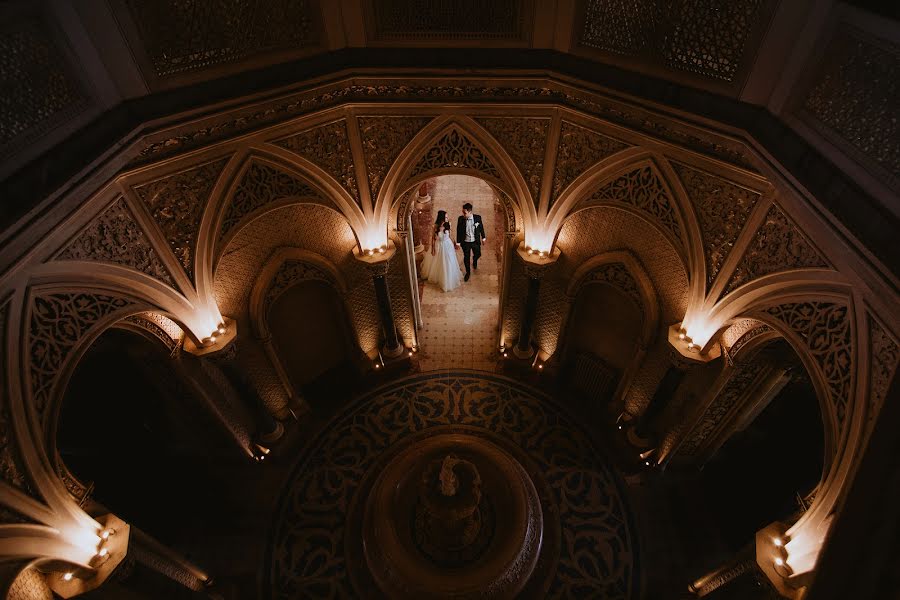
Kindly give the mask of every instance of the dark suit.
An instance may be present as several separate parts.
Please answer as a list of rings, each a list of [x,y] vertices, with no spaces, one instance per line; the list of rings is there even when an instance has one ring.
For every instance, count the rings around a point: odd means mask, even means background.
[[[482,220],[481,215],[473,214],[474,226],[474,242],[466,242],[466,224],[467,218],[463,215],[458,216],[456,236],[457,243],[462,247],[464,255],[464,263],[466,274],[470,274],[470,254],[472,257],[475,268],[477,268],[477,262],[481,255],[481,243],[486,237]]]

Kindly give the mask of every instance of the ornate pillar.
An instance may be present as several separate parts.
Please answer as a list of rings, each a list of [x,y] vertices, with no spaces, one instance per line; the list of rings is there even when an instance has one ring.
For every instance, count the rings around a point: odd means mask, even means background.
[[[757,568],[754,544],[748,544],[732,559],[705,575],[692,582],[688,587],[690,597],[699,598],[706,597],[717,598],[721,597],[728,598],[722,594],[737,591],[733,589],[743,581],[746,581],[750,586],[757,587],[763,573]]]
[[[555,251],[549,255],[527,250],[520,244],[516,254],[522,260],[528,281],[525,300],[520,325],[518,338],[513,350],[514,355],[520,359],[530,359],[534,354],[534,350],[531,344],[531,336],[539,301],[540,282],[549,267],[554,264],[559,257],[559,250]]]
[[[390,240],[387,246],[376,252],[370,251],[364,254],[355,249],[354,257],[365,265],[372,277],[377,306],[385,340],[381,353],[388,358],[397,358],[403,354],[404,348],[398,336],[392,309],[388,284],[386,277],[390,262],[396,252],[395,246]]]

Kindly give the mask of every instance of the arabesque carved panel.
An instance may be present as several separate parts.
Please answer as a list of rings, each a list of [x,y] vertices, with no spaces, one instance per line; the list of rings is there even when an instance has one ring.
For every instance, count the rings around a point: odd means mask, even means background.
[[[32,300],[29,330],[29,368],[33,407],[42,420],[55,381],[68,356],[81,340],[99,320],[134,304],[125,298],[93,293],[52,293],[44,295],[36,295]]]
[[[871,348],[870,359],[870,378],[868,428],[872,427],[884,401],[891,382],[896,373],[898,364],[900,360],[900,347],[897,342],[872,316],[868,315]]]
[[[550,124],[550,118],[493,117],[489,118],[477,118],[477,122],[497,139],[516,164],[527,184],[536,209],[539,205],[544,163],[546,141]]]
[[[633,207],[647,214],[663,229],[669,232],[677,240],[681,239],[680,221],[676,211],[674,201],[654,169],[649,164],[623,174],[606,183],[590,197],[578,203],[575,208],[577,210],[591,206],[610,203]]]
[[[760,194],[729,181],[703,172],[679,163],[673,163],[673,167],[677,173],[694,208],[700,227],[705,251],[707,286],[711,285],[717,276],[726,257],[731,250],[752,209],[760,198]]]
[[[776,318],[797,334],[803,341],[820,368],[830,390],[830,398],[839,431],[844,424],[848,406],[851,400],[855,352],[853,346],[850,309],[846,305],[828,302],[805,302],[803,303],[789,303],[769,308],[766,312]]]
[[[550,202],[551,207],[567,186],[591,166],[611,155],[628,147],[625,143],[610,137],[598,133],[570,122],[563,120],[561,126],[560,137],[558,146]]]
[[[826,268],[830,266],[815,248],[791,221],[777,203],[773,203],[767,214],[763,223],[758,229],[725,288],[724,293],[729,293],[742,285],[765,275],[793,269],[806,268]]]
[[[348,135],[346,121],[342,119],[331,123],[325,124],[274,142],[277,145],[292,151],[306,158],[321,168],[334,178],[349,194],[353,198],[357,205],[361,206],[361,202]]]
[[[491,160],[476,144],[460,131],[454,128],[447,132],[428,149],[423,156],[410,172],[410,177],[435,170],[453,168],[470,169],[501,180],[501,175]]]
[[[259,208],[280,198],[293,197],[299,198],[318,197],[318,193],[305,182],[287,172],[264,163],[252,162],[247,169],[230,200],[224,216],[219,235],[220,239],[226,237],[238,224],[242,218]]]
[[[402,151],[422,128],[431,121],[431,117],[396,116],[358,117],[358,123],[365,159],[370,192],[373,203],[377,198],[382,184],[391,166]]]
[[[159,226],[189,278],[192,276],[196,238],[201,216],[213,188],[228,159],[222,159],[198,166],[134,188],[135,192],[146,205]]]
[[[56,260],[76,260],[109,262],[133,268],[159,280],[177,289],[175,284],[144,232],[133,216],[124,199],[120,197],[92,221],[61,253],[56,256]]]

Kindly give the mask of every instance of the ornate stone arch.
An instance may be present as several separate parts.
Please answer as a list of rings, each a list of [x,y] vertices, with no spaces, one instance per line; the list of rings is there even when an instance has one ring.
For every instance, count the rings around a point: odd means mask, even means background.
[[[473,120],[461,115],[451,115],[435,119],[418,134],[400,154],[388,172],[380,189],[375,209],[376,219],[389,220],[399,232],[405,229],[404,220],[409,208],[409,201],[406,192],[428,178],[446,174],[462,174],[478,177],[507,196],[511,201],[505,209],[513,208],[514,216],[510,221],[521,224],[526,232],[535,219],[535,211],[528,187],[519,169],[499,143],[485,130]]]

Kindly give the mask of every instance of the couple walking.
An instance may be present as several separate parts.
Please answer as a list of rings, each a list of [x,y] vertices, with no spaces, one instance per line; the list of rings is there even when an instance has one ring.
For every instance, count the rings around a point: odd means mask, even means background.
[[[450,291],[460,285],[460,270],[455,249],[459,247],[463,249],[465,272],[464,281],[468,281],[471,275],[470,262],[471,256],[471,268],[477,269],[481,251],[481,244],[487,241],[481,216],[474,214],[472,204],[467,202],[463,206],[463,214],[457,218],[456,243],[451,240],[449,219],[445,210],[438,211],[434,227],[431,251],[430,255],[426,254],[421,270],[422,277],[439,285],[444,292]]]

